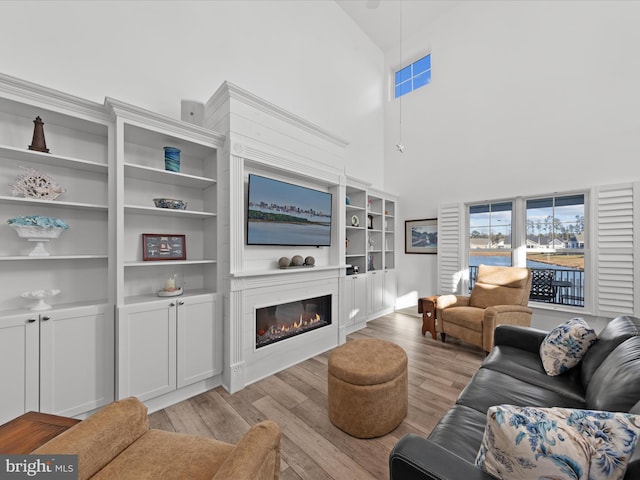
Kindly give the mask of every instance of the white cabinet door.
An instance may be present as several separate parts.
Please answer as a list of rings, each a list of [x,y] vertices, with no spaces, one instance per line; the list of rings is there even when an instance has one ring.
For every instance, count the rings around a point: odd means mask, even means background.
[[[71,416],[87,412],[110,403],[114,398],[114,321],[113,308],[106,304],[40,313],[40,412]]]
[[[391,269],[387,269],[384,273],[384,291],[383,306],[385,309],[390,308],[394,308],[397,294],[397,288],[396,275],[395,270]]]
[[[9,316],[0,318],[0,385],[2,385],[2,393],[0,397],[0,425],[28,411],[35,411],[39,410],[38,389],[39,375],[38,371],[39,345],[39,334],[38,315],[23,314],[19,315]]]
[[[178,301],[177,318],[177,384],[178,388],[212,377],[221,372],[221,348],[217,348],[217,344],[221,342],[221,329],[217,329],[217,324],[220,320],[216,310],[217,303],[214,295],[204,295],[186,298]]]
[[[358,323],[366,322],[367,310],[367,283],[365,275],[351,275],[346,278],[346,293],[347,297],[345,302],[347,310],[346,315],[347,322],[346,324],[348,328]]]
[[[143,401],[167,393],[176,389],[176,300],[172,299],[123,306],[118,309],[118,379],[117,398],[134,396]]]
[[[384,271],[371,271],[367,273],[368,293],[368,314],[369,316],[383,310]]]

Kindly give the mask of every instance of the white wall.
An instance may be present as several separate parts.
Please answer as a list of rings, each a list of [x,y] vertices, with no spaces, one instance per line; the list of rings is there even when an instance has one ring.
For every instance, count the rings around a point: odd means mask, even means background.
[[[432,54],[432,84],[402,98],[402,138],[407,150],[401,155],[392,149],[398,140],[399,102],[389,101],[385,109],[385,188],[400,193],[400,220],[437,217],[438,204],[537,194],[631,181],[640,178],[639,148],[640,144],[640,56],[636,53],[640,40],[640,1],[527,1],[464,1],[414,37],[404,40],[403,58],[410,58],[428,49]],[[415,297],[437,293],[437,256],[400,254],[398,295],[409,303]],[[385,54],[385,68],[388,72],[398,65],[399,50],[396,46]]]
[[[349,141],[346,174],[382,185],[383,127],[383,55],[335,2],[326,0],[284,1],[210,1],[0,1],[0,67],[3,73],[101,103],[108,96],[176,118],[180,118],[180,99],[190,99],[204,102],[227,80]]]

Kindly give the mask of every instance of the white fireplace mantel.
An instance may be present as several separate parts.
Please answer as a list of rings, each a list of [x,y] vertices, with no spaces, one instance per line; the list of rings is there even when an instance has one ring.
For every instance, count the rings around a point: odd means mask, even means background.
[[[205,126],[226,135],[225,150],[219,158],[218,202],[220,211],[229,212],[218,226],[228,260],[221,265],[224,302],[224,366],[223,384],[232,393],[264,377],[336,346],[345,341],[342,301],[346,271],[344,259],[345,189],[347,181],[345,174],[345,140],[226,81],[205,105]],[[333,194],[331,247],[247,246],[245,236],[247,180],[249,173],[255,173],[329,192]],[[332,297],[332,324],[255,350],[255,309],[261,306],[300,300],[328,294]],[[293,255],[312,256],[316,259],[315,267],[296,269],[279,269],[277,264],[280,257]]]

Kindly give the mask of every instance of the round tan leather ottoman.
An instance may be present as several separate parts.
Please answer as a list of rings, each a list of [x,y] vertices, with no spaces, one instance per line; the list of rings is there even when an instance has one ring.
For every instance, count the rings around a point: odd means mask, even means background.
[[[360,438],[371,438],[384,435],[395,429],[407,415],[408,402],[407,356],[405,351],[396,344],[384,340],[372,339],[358,339],[347,342],[331,351],[328,360],[328,415],[333,424],[350,435]]]

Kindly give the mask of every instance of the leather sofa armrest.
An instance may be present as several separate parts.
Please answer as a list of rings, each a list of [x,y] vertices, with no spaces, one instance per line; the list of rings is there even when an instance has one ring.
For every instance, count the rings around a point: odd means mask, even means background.
[[[511,346],[525,351],[534,352],[538,352],[542,343],[548,332],[546,331],[530,327],[524,327],[520,326],[503,324],[496,327],[494,334],[494,345]]]
[[[213,477],[213,480],[277,480],[280,474],[281,452],[281,431],[278,425],[269,419],[252,426],[244,435]]]
[[[390,474],[390,480],[416,480],[420,479],[427,480],[491,480],[495,478],[446,449],[421,436],[411,434],[407,434],[398,441],[391,452],[389,460]]]

